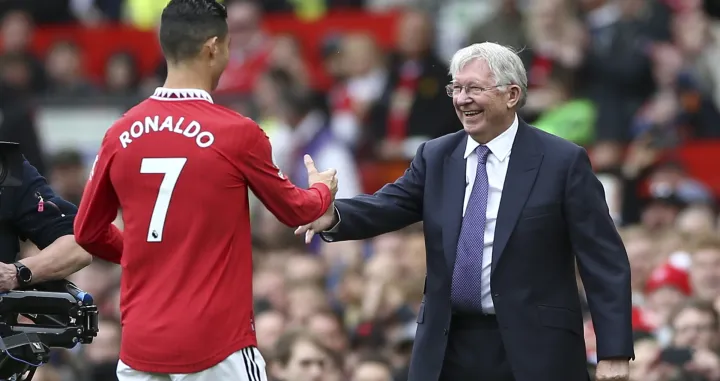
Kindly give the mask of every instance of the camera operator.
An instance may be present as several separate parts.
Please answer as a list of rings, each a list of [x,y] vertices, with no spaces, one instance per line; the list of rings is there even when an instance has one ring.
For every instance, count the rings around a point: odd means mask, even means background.
[[[88,265],[91,261],[91,256],[76,244],[73,234],[73,224],[77,207],[57,196],[37,170],[25,159],[22,165],[22,183],[19,187],[0,187],[0,292],[50,280],[62,279]],[[38,254],[17,261],[20,248],[20,240],[29,240],[41,250]]]

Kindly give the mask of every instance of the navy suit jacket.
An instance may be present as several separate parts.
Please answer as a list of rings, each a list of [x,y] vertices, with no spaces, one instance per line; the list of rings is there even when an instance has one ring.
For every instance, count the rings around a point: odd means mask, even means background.
[[[593,172],[586,151],[581,147],[528,125],[521,120],[512,149],[499,209],[494,242],[491,281],[492,296],[507,356],[517,381],[579,381],[588,379],[581,309],[576,282],[576,262],[586,291],[597,339],[598,358],[634,358],[632,339],[630,269],[626,252],[608,211],[603,188]],[[466,178],[464,152],[468,136],[463,130],[428,142],[420,147],[408,170],[396,182],[385,186],[375,194],[335,201],[340,221],[333,233],[322,233],[326,241],[366,239],[422,221],[425,235],[427,271],[423,301],[417,318],[418,326],[409,373],[409,381],[437,381],[441,372],[452,314],[450,298],[451,282],[461,224]]]

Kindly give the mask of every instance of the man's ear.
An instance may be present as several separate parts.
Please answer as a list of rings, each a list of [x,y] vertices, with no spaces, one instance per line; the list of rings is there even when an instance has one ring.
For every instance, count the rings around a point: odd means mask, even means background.
[[[506,105],[508,109],[511,109],[515,107],[519,104],[522,93],[520,87],[516,85],[511,85],[508,89],[509,98]]]

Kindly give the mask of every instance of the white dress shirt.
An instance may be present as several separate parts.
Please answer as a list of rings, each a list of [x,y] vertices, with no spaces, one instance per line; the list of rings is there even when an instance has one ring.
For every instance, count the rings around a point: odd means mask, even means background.
[[[507,172],[511,150],[518,130],[518,119],[516,114],[514,121],[508,129],[486,144],[490,151],[486,163],[489,186],[488,203],[486,210],[486,223],[484,233],[484,242],[481,283],[481,300],[484,313],[493,314],[495,313],[491,292],[491,273],[492,255],[496,223],[503,189]],[[466,161],[466,184],[463,207],[463,218],[465,214],[476,176],[478,160],[475,150],[480,144],[468,136],[464,157]],[[331,233],[336,232],[340,221],[336,225],[325,232]]]
[[[495,313],[491,292],[490,280],[491,274],[492,255],[497,217],[508,167],[510,153],[517,133],[518,125],[517,114],[512,124],[508,129],[486,144],[490,151],[486,163],[489,187],[488,196],[488,204],[486,210],[486,223],[484,233],[484,245],[482,262],[481,295],[483,312],[491,314]],[[478,158],[475,150],[480,144],[468,136],[464,157],[466,161],[466,184],[463,208],[463,217],[466,211],[475,180],[478,163]]]

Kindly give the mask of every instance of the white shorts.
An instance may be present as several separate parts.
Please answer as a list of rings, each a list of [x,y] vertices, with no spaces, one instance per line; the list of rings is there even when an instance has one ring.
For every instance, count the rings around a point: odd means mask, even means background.
[[[226,380],[231,381],[267,381],[266,366],[265,361],[257,348],[253,347],[248,347],[234,353],[218,364],[212,367],[197,373],[187,374],[168,374],[148,373],[135,370],[131,368],[121,361],[118,362],[117,371],[118,381],[222,381]]]

